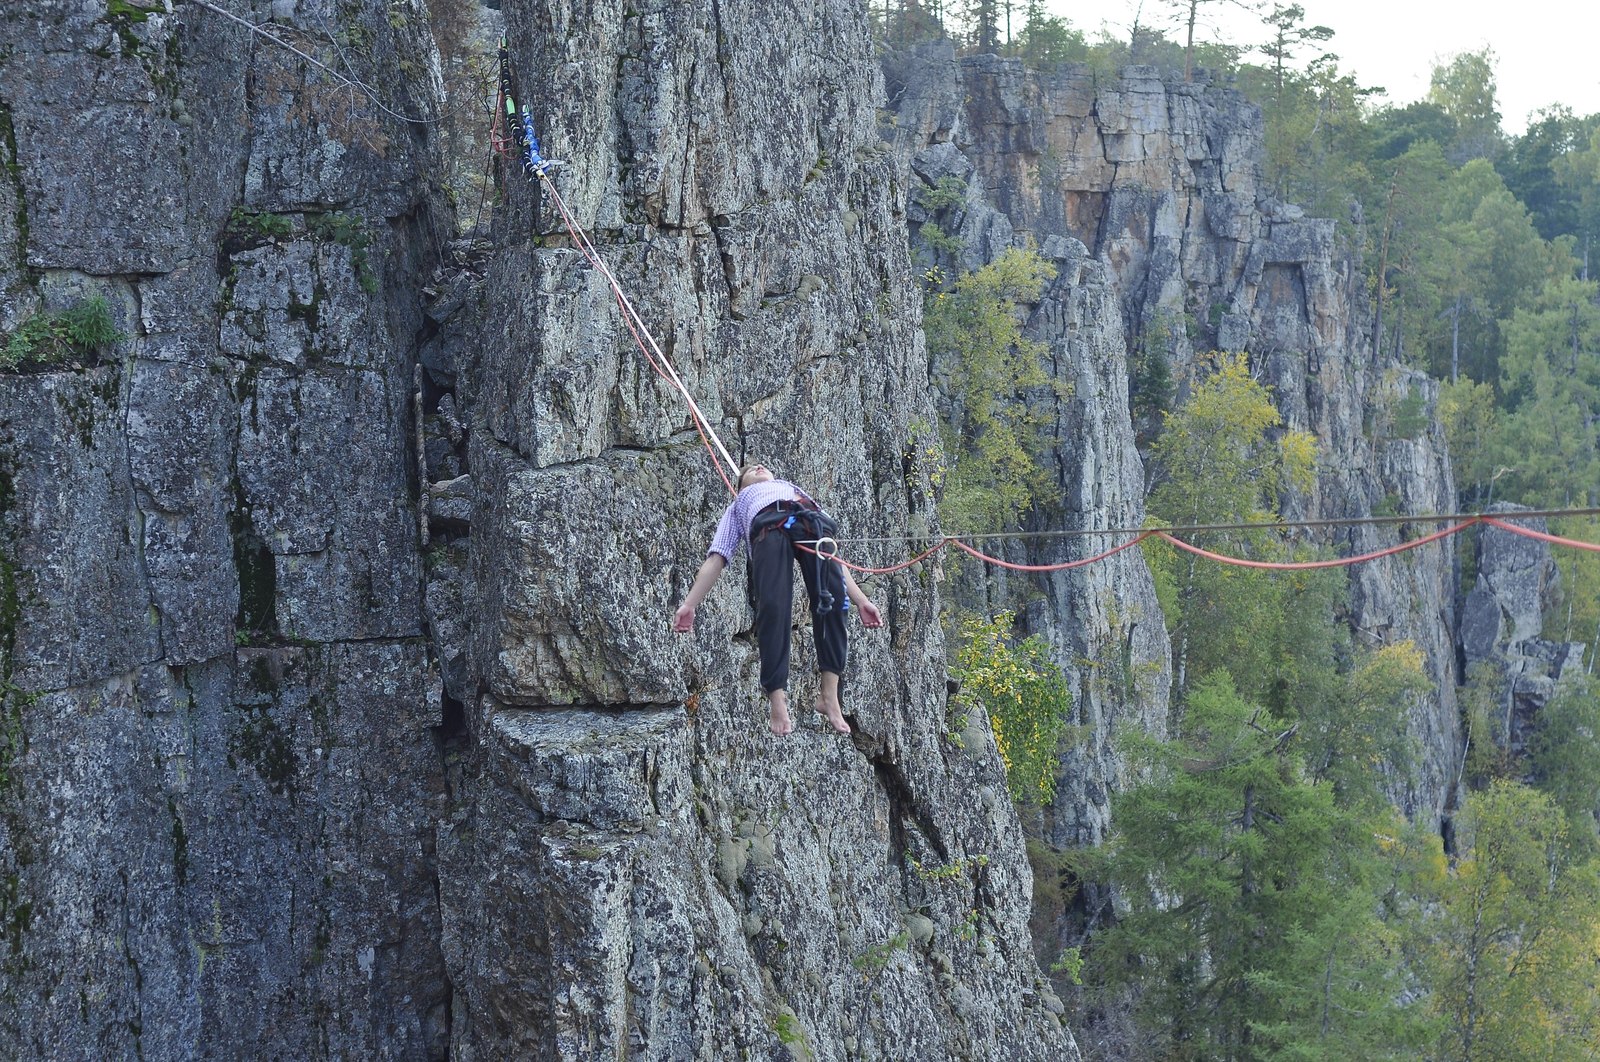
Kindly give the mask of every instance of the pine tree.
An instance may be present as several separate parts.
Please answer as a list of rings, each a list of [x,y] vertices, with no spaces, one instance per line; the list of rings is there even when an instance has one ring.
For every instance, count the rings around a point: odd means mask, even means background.
[[[1114,881],[1128,906],[1114,928],[1098,937],[1090,954],[1089,980],[1100,985],[1137,984],[1141,1025],[1151,1034],[1146,1056],[1178,1059],[1359,1058],[1402,1056],[1417,1034],[1415,1023],[1398,1009],[1398,939],[1377,920],[1386,883],[1372,819],[1340,807],[1332,784],[1314,782],[1303,768],[1296,725],[1241,697],[1226,672],[1216,671],[1190,692],[1176,739],[1128,738],[1128,751],[1151,780],[1113,801],[1114,838],[1102,854],[1082,860],[1082,871]]]

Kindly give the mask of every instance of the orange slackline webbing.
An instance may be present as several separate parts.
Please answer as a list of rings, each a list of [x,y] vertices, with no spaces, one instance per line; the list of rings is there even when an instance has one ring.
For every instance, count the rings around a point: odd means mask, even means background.
[[[1455,534],[1484,520],[1481,516],[1473,518],[1426,536],[1385,549],[1350,557],[1308,562],[1264,562],[1226,556],[1185,542],[1163,531],[1155,532],[1161,539],[1178,548],[1214,561],[1240,567],[1270,570],[1306,570],[1349,566],[1408,551]]]
[[[1255,569],[1287,571],[1347,567],[1403,553],[1457,534],[1476,524],[1485,524],[1519,535],[1573,548],[1600,552],[1600,544],[1589,543],[1523,528],[1493,517],[1472,516],[1448,528],[1395,546],[1349,557],[1303,562],[1268,562],[1228,556],[1187,543],[1164,530],[1154,529],[1143,531],[1129,541],[1096,555],[1078,560],[1053,564],[1031,565],[1010,562],[986,554],[956,537],[945,537],[933,546],[906,561],[886,567],[865,567],[834,557],[844,566],[860,573],[871,575],[897,572],[918,563],[950,544],[987,563],[1012,570],[1028,572],[1051,572],[1076,568],[1104,560],[1152,537],[1158,537],[1174,547],[1219,563]],[[801,548],[814,553],[807,545],[801,543]]]
[[[1519,527],[1506,523],[1500,519],[1486,516],[1481,518],[1482,522],[1524,537],[1532,538],[1559,545],[1591,551],[1600,552],[1600,544],[1588,543],[1536,531],[1532,529]],[[1514,517],[1515,514],[1506,514]]]

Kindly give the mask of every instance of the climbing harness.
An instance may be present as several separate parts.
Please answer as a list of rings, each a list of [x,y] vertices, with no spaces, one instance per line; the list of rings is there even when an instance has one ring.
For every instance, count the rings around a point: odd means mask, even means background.
[[[990,565],[1021,572],[1046,573],[1073,569],[1103,561],[1155,537],[1180,550],[1220,563],[1256,569],[1291,571],[1353,566],[1410,551],[1482,525],[1561,546],[1600,552],[1600,546],[1517,526],[1509,520],[1551,516],[1600,514],[1600,509],[1570,509],[1498,514],[1464,514],[1154,528],[1097,529],[1081,531],[944,536],[905,561],[882,567],[857,565],[840,556],[840,542],[913,541],[909,539],[838,539],[833,520],[820,510],[806,510],[785,522],[785,532],[793,529],[797,516],[819,515],[828,525],[807,531],[811,539],[793,539],[796,547],[817,557],[819,580],[823,564],[830,559],[862,575],[890,574],[914,566],[950,545]],[[738,493],[730,474],[737,474],[738,466],[599,252],[575,220],[550,175],[564,163],[544,158],[529,106],[517,103],[514,78],[506,38],[502,36],[499,49],[500,83],[490,140],[495,152],[543,189],[560,215],[574,246],[607,282],[636,346],[652,369],[682,395],[713,466],[732,496]],[[1266,562],[1225,555],[1185,542],[1177,534],[1227,530],[1276,529],[1457,521],[1440,531],[1390,547],[1349,557],[1297,562]],[[968,539],[1058,537],[1082,535],[1131,535],[1128,540],[1087,558],[1048,564],[1024,564],[1003,560],[977,549]],[[831,596],[824,587],[818,609],[831,607]]]
[[[836,522],[825,512],[820,509],[803,509],[789,516],[782,526],[786,532],[793,532],[798,525],[811,525],[800,529],[814,537],[803,544],[791,533],[789,538],[804,551],[815,557],[815,570],[818,599],[813,611],[819,616],[833,610],[834,600],[824,577],[824,569],[828,560],[839,560],[837,542],[829,532],[837,532]],[[848,596],[841,606],[840,611],[849,611]]]

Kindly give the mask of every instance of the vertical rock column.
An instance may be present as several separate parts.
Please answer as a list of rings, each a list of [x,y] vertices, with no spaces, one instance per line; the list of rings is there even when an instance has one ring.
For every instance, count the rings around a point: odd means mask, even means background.
[[[677,394],[648,368],[620,323],[611,292],[571,245],[545,196],[513,183],[485,279],[481,333],[456,375],[474,488],[466,722],[473,736],[460,810],[439,843],[457,1047],[464,1056],[727,1058],[779,1054],[817,1058],[1074,1058],[1075,1052],[1042,993],[1026,930],[1029,888],[1021,838],[989,736],[965,752],[949,741],[934,575],[914,572],[870,584],[889,622],[880,633],[856,625],[844,705],[856,733],[836,736],[812,711],[815,663],[800,606],[791,691],[796,733],[772,736],[759,695],[742,554],[702,607],[692,636],[668,630],[727,497]],[[913,424],[932,425],[915,287],[904,249],[904,183],[875,133],[876,73],[863,13],[838,1],[598,4],[583,10],[528,0],[504,5],[510,41],[547,156],[566,160],[555,182],[735,457],[762,461],[812,491],[854,537],[930,533],[930,472],[914,459]],[[900,543],[847,549],[868,564],[905,556]]]

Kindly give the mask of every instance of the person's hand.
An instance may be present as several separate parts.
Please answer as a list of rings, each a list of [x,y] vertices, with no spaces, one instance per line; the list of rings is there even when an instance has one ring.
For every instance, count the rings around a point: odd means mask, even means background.
[[[679,633],[686,633],[691,631],[694,625],[696,610],[695,606],[685,603],[676,608],[671,629]]]
[[[858,606],[863,625],[868,628],[878,628],[883,626],[883,620],[878,606],[870,600],[863,600]]]

